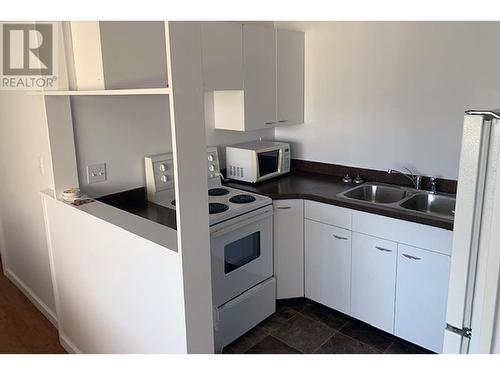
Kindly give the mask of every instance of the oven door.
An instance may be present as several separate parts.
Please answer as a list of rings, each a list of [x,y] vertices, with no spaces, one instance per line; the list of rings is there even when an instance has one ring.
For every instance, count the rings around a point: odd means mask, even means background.
[[[218,225],[211,232],[211,251],[213,302],[216,307],[220,306],[273,275],[273,237],[272,206],[269,206]]]

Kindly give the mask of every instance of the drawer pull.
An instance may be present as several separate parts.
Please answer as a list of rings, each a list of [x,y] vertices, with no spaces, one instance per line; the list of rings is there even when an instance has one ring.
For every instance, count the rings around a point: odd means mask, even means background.
[[[276,207],[276,209],[291,209],[291,206],[283,206],[281,207]]]
[[[392,250],[378,246],[375,246],[375,248],[381,251],[386,252],[392,252]]]
[[[288,122],[288,120],[280,120],[277,122],[282,123]]]
[[[421,260],[421,258],[413,256],[406,254],[401,254],[405,257],[412,260]]]
[[[346,237],[344,237],[333,234],[333,237],[340,240],[348,240],[348,238]]]
[[[265,125],[271,125],[276,123],[277,122],[270,121],[269,122],[265,122]]]

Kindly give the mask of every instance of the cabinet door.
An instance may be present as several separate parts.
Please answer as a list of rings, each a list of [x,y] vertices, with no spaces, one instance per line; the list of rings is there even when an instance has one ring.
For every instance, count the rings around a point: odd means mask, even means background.
[[[277,125],[292,125],[304,123],[304,33],[299,31],[285,30],[278,29],[276,32],[277,66]]]
[[[309,220],[305,220],[305,296],[309,298],[346,314],[350,314],[350,291],[351,257],[351,232],[347,230],[321,223]]]
[[[436,352],[442,352],[444,337],[449,271],[451,257],[433,252],[399,244],[398,249],[398,255],[395,320],[395,334],[404,339]]]
[[[245,131],[272,127],[276,125],[276,63],[275,28],[258,25],[251,25],[245,24],[243,27],[243,50],[244,84],[245,122]]]
[[[352,316],[382,330],[393,333],[396,273],[397,243],[354,232],[352,247],[352,274],[351,307]]]
[[[273,203],[274,207],[274,271],[277,282],[277,299],[300,297],[304,297],[304,254],[303,243],[304,239],[303,234],[304,221],[303,216],[303,200],[278,200]]]
[[[206,91],[219,90],[243,90],[243,62],[242,25],[234,22],[204,22],[202,25],[202,47],[203,69],[204,87]]]

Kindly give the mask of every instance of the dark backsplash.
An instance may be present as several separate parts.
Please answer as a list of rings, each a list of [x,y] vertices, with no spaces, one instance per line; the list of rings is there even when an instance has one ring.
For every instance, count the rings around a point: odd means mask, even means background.
[[[385,171],[360,168],[348,166],[295,159],[292,159],[291,164],[291,169],[297,171],[342,177],[347,174],[352,178],[354,178],[359,174],[365,181],[386,183],[398,185],[411,186],[410,181],[405,177],[397,173],[390,174]],[[456,194],[457,186],[457,181],[439,178],[437,180],[437,191],[445,193]],[[422,179],[422,188],[430,191],[430,178],[425,176]]]

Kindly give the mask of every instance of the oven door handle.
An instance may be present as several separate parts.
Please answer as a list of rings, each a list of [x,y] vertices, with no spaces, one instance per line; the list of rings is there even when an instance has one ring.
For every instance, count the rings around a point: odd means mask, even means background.
[[[272,207],[269,208],[269,209],[256,215],[245,220],[237,223],[228,227],[223,228],[219,230],[215,230],[211,233],[211,237],[214,238],[221,236],[230,232],[248,225],[265,218],[270,217],[273,215]]]

